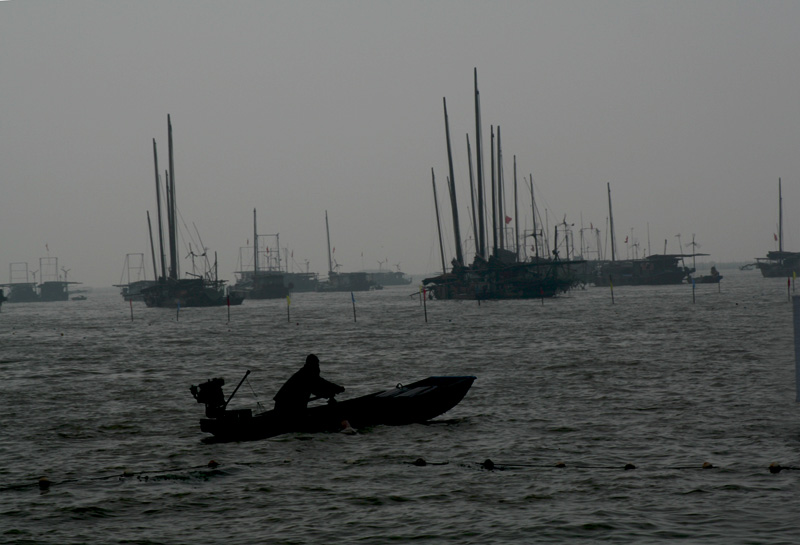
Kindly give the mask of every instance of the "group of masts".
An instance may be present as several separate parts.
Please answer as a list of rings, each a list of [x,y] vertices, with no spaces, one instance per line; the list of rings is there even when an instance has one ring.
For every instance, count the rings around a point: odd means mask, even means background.
[[[506,197],[501,128],[494,126],[490,127],[491,149],[490,157],[491,165],[490,189],[491,201],[491,250],[488,244],[486,189],[480,98],[476,67],[474,73],[474,92],[476,160],[477,168],[473,171],[472,149],[469,134],[466,135],[469,176],[472,234],[475,244],[476,259],[487,261],[492,257],[508,262],[522,260],[521,249],[524,245],[524,237],[519,234],[519,219],[517,169],[516,155],[513,159],[514,209],[513,245],[509,240],[506,224],[510,222],[505,205]],[[453,264],[462,267],[467,266],[462,245],[454,173],[453,158],[446,98],[443,98],[443,103],[449,174],[447,181],[453,220],[455,244],[455,258]],[[536,209],[532,174],[530,180],[531,201],[533,213],[533,249],[536,259],[540,258],[536,222]],[[443,272],[447,272],[436,191],[435,176],[432,168],[432,179],[440,242]],[[553,254],[557,257],[557,247]]]
[[[157,215],[159,239],[161,274],[157,270],[155,255],[153,261],[155,278],[169,279],[175,281],[179,278],[179,266],[177,248],[177,211],[175,189],[173,144],[171,119],[168,113],[168,137],[169,169],[165,173],[165,187],[169,250],[170,254],[170,265],[167,271],[165,256],[161,194],[161,182],[158,162],[157,143],[153,137],[153,147],[157,204]],[[154,247],[152,237],[152,228],[150,228],[151,251],[154,255]],[[148,226],[150,226],[150,218],[148,210]]]

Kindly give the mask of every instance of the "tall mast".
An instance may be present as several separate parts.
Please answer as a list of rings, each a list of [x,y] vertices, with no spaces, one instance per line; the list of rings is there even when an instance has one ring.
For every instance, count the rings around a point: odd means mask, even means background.
[[[498,202],[498,224],[500,231],[500,248],[505,250],[505,245],[506,233],[505,226],[504,193],[502,158],[501,133],[499,125],[497,128],[497,180]]]
[[[446,263],[444,253],[442,233],[441,226],[438,203],[435,181],[435,177],[433,167],[431,170],[432,175],[432,179],[434,202],[436,214],[440,248],[441,258],[443,271],[443,275],[447,273],[446,267]]]
[[[479,241],[478,240],[479,254],[482,258],[486,258],[486,236],[484,195],[483,162],[482,132],[481,127],[480,104],[480,99],[477,81],[477,67],[474,70],[474,92],[475,112],[476,134],[477,181],[478,201]]]
[[[493,251],[492,255],[497,256],[498,243],[497,222],[496,184],[495,173],[495,158],[494,135],[494,130],[493,126],[490,126],[491,142],[491,178],[492,212]]]
[[[610,183],[607,183],[608,191],[609,213],[610,226],[611,236],[611,248],[612,252],[611,259],[612,263],[616,258],[616,249],[614,228],[612,208],[611,200]]]
[[[277,254],[277,269],[280,273],[281,269],[281,259],[280,250],[279,233],[274,234],[276,238]]]
[[[153,235],[150,217],[148,209],[147,214],[147,218],[151,249],[154,271],[154,277],[157,281],[158,277],[158,270],[157,263],[155,257],[155,253],[153,239]]]
[[[779,179],[779,251],[783,253],[783,235],[782,202],[781,177]]]
[[[534,190],[532,175],[532,172],[530,175],[530,185],[531,199],[533,222],[533,228],[534,250],[535,256],[538,260],[539,254],[539,247],[537,235],[536,220],[536,212]]]
[[[254,214],[253,212],[254,220],[254,282],[255,280],[255,276],[258,271],[258,238],[256,216],[256,210],[254,207]]]
[[[165,170],[165,175],[164,179],[165,185],[165,205],[167,216],[167,226],[169,247],[170,265],[166,277],[172,280],[173,276],[172,254],[174,226],[174,209],[172,205],[172,195],[170,187],[170,178],[168,170]]]
[[[457,261],[460,265],[464,264],[461,242],[458,214],[453,163],[449,130],[449,123],[445,98],[443,98],[444,112],[449,169],[449,181],[451,202],[454,228],[456,256]]]
[[[172,232],[170,234],[170,269],[171,277],[175,280],[179,279],[178,258],[178,254],[177,211],[174,175],[174,158],[173,147],[172,128],[170,115],[168,113],[168,136],[169,158],[169,185],[171,197]]]
[[[333,270],[332,259],[330,239],[328,219],[327,210],[325,212],[326,231],[327,235],[328,254],[329,262],[329,277]]]
[[[475,243],[475,253],[479,255],[479,250],[478,227],[476,222],[477,218],[475,206],[476,206],[474,183],[473,174],[473,169],[470,143],[468,133],[466,137],[468,156],[470,191],[472,210],[472,219],[473,235]]]
[[[515,237],[515,244],[516,260],[518,263],[520,259],[519,236],[519,223],[518,219],[519,215],[518,210],[518,199],[517,178],[516,157],[514,154],[514,172],[514,213],[515,225],[514,229]]]
[[[166,269],[164,247],[164,240],[162,223],[161,202],[160,177],[159,176],[156,140],[153,138],[153,146],[155,170],[155,179],[157,195],[157,214],[160,250],[161,277],[166,278],[167,274]],[[156,281],[160,277],[156,274]]]

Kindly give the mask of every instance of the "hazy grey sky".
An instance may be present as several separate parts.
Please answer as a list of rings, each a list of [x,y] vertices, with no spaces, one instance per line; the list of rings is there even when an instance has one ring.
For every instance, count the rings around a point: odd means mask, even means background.
[[[466,132],[474,146],[473,67],[478,70],[488,171],[489,125],[501,125],[507,193],[511,196],[512,160],[516,154],[519,177],[533,173],[541,211],[553,218],[604,227],[608,216],[606,182],[611,184],[618,245],[631,233],[646,249],[648,224],[653,253],[678,251],[676,235],[688,242],[694,232],[702,250],[718,261],[749,260],[773,250],[778,218],[778,177],[783,177],[785,248],[800,251],[800,49],[799,2],[649,1],[353,1],[219,2],[208,1],[56,2],[0,1],[0,282],[7,282],[10,262],[28,262],[33,270],[48,248],[73,279],[93,287],[119,283],[126,252],[150,254],[145,211],[156,212],[151,139],[158,141],[161,170],[167,167],[167,113],[173,117],[177,202],[185,222],[196,225],[207,247],[218,254],[220,275],[232,281],[240,247],[252,240],[252,209],[258,208],[260,233],[278,233],[298,263],[326,273],[325,209],[329,215],[332,243],[343,272],[375,267],[383,258],[412,274],[440,267],[429,171],[434,167],[443,211],[447,162],[441,97],[447,97],[463,238],[470,234]],[[521,223],[530,228],[530,199],[523,191]],[[448,213],[446,233],[454,231]]]

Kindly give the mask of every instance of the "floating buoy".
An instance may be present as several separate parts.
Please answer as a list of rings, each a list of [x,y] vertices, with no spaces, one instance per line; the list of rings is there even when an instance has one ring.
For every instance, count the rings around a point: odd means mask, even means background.
[[[627,463],[624,467],[625,471],[630,470],[636,469],[636,467],[635,465],[631,463]]]
[[[783,468],[782,467],[779,463],[774,462],[770,464],[769,469],[770,473],[776,474],[780,472]]]
[[[132,477],[134,474],[131,470],[127,469],[126,468],[123,472],[122,476],[125,477]]]
[[[40,490],[47,490],[49,489],[51,484],[50,480],[45,477],[41,477],[38,482],[38,486]]]
[[[214,460],[210,460],[207,465],[209,468],[214,469],[218,467],[219,465],[219,463]]]
[[[555,467],[560,468],[564,468],[566,467],[566,463],[562,461],[560,461],[555,464]]]
[[[705,461],[702,465],[702,469],[710,469],[715,467],[712,463],[706,462]]]
[[[483,469],[490,470],[494,470],[495,466],[494,462],[490,459],[486,459],[481,465]]]
[[[427,463],[422,457],[418,458],[413,462],[413,465],[418,466],[425,466],[428,464]]]

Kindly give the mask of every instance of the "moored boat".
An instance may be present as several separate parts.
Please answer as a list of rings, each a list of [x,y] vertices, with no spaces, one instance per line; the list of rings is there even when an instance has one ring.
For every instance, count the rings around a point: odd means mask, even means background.
[[[708,284],[719,283],[723,277],[718,271],[715,266],[712,266],[709,275],[703,275],[692,277],[691,276],[686,280],[690,283],[693,282],[697,284]]]
[[[779,177],[779,210],[778,233],[774,235],[775,241],[778,242],[778,250],[768,251],[766,258],[757,258],[755,265],[761,272],[763,277],[774,278],[785,278],[792,277],[800,272],[800,252],[784,251],[783,238],[783,226],[782,195],[781,180]]]
[[[262,439],[293,432],[320,432],[340,430],[344,420],[357,429],[379,425],[402,425],[427,422],[453,408],[464,398],[476,377],[472,376],[433,376],[419,381],[347,400],[330,402],[324,405],[310,407],[303,418],[293,421],[286,421],[271,410],[255,414],[250,409],[238,410],[227,410],[227,406],[239,386],[226,401],[222,392],[223,379],[216,378],[190,388],[198,403],[205,403],[207,418],[200,420],[201,431],[212,434],[216,441],[237,441]]]
[[[318,292],[363,291],[368,291],[377,289],[381,289],[381,286],[371,279],[367,272],[338,272],[338,264],[334,265],[333,253],[331,249],[327,210],[325,214],[329,264],[329,269],[327,281],[318,283],[316,289]]]
[[[176,202],[172,128],[170,116],[168,115],[169,170],[166,174],[165,187],[168,247],[169,251],[169,269],[166,263],[164,236],[162,224],[160,179],[155,138],[153,142],[157,207],[157,220],[160,260],[155,260],[156,251],[151,231],[151,251],[153,255],[154,267],[158,273],[158,261],[161,266],[160,274],[154,283],[141,289],[138,294],[148,307],[176,307],[238,305],[242,303],[244,297],[239,294],[228,291],[225,286],[226,281],[218,279],[216,253],[213,264],[209,263],[206,249],[201,240],[197,246],[202,249],[202,253],[196,255],[189,244],[193,270],[190,278],[181,278],[178,255],[178,211]],[[205,268],[199,273],[194,270],[196,256],[205,260]]]

